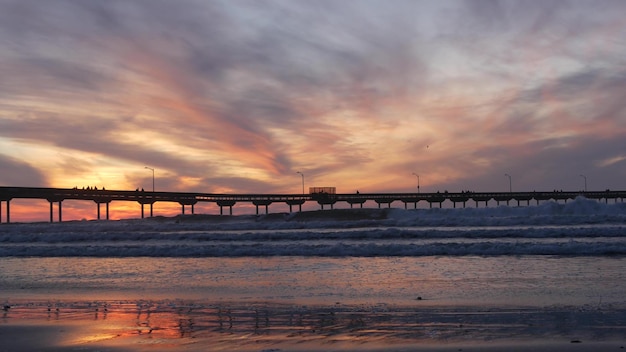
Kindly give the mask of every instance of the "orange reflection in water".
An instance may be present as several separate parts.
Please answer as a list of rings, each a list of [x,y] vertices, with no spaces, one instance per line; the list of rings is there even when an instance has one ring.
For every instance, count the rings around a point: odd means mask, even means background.
[[[600,332],[606,340],[623,338],[624,328],[619,324],[606,324],[612,321],[622,321],[624,306],[592,312],[565,306],[551,308],[510,306],[454,307],[429,306],[424,300],[410,306],[378,305],[303,305],[241,302],[219,303],[175,300],[147,301],[138,300],[121,302],[34,302],[14,303],[2,313],[0,328],[13,324],[35,323],[43,329],[62,326],[62,337],[48,343],[48,347],[74,348],[124,347],[134,349],[139,346],[144,350],[256,350],[270,348],[357,350],[361,347],[390,349],[395,346],[442,345],[452,342],[491,341],[505,341],[510,338],[531,340],[546,336],[563,339],[572,336],[590,337]],[[558,323],[564,315],[568,316],[569,326],[564,330]]]
[[[167,300],[163,301],[93,302],[32,302],[14,305],[4,314],[3,322],[8,324],[27,321],[44,322],[53,326],[66,325],[71,327],[58,343],[59,347],[130,346],[139,344],[156,348],[177,347],[198,348],[202,346],[210,346],[212,350],[225,350],[267,347],[279,344],[283,345],[314,346],[331,345],[335,348],[344,345],[358,345],[366,342],[370,344],[380,341],[390,343],[402,341],[402,337],[389,332],[396,329],[404,329],[416,325],[403,319],[393,322],[386,307],[354,306],[310,306],[252,303],[220,303],[216,304]],[[403,312],[399,317],[407,315]]]

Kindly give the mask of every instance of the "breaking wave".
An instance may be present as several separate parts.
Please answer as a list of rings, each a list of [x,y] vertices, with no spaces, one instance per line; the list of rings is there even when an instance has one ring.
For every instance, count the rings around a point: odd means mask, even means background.
[[[252,256],[394,256],[471,255],[486,256],[509,255],[626,255],[626,203],[605,204],[579,197],[573,202],[562,204],[552,202],[530,207],[514,207],[410,210],[394,209],[349,209],[257,216],[185,216],[136,220],[106,221],[83,221],[49,224],[3,224],[0,228],[0,256],[69,257],[81,256],[96,257],[225,257]]]

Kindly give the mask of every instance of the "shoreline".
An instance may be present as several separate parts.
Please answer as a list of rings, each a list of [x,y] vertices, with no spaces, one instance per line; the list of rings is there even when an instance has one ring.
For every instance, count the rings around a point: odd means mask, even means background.
[[[5,351],[73,351],[77,349],[91,351],[161,351],[180,350],[184,351],[219,350],[262,351],[497,351],[572,351],[623,350],[626,343],[620,323],[625,309],[610,311],[602,309],[584,311],[582,307],[564,307],[536,308],[485,306],[469,307],[444,307],[422,306],[420,301],[411,306],[377,305],[368,306],[336,304],[324,305],[298,305],[262,302],[213,302],[173,300],[87,301],[74,300],[58,301],[16,301],[0,317],[0,337]]]
[[[252,334],[243,340],[227,342],[213,340],[209,338],[180,338],[174,342],[147,335],[123,335],[106,329],[102,330],[93,329],[93,326],[20,324],[8,326],[0,323],[0,337],[3,341],[2,351],[23,352],[37,351],[46,352],[97,351],[119,352],[142,351],[160,352],[171,351],[184,351],[188,352],[212,350],[217,351],[235,350],[245,352],[261,351],[302,352],[341,351],[386,352],[404,352],[408,351],[427,352],[477,352],[481,351],[540,352],[569,352],[624,351],[626,344],[624,340],[596,341],[587,341],[560,339],[542,339],[495,341],[444,342],[440,343],[424,342],[385,344],[381,341],[336,341],[319,343],[310,341],[290,342],[279,342],[261,338]]]

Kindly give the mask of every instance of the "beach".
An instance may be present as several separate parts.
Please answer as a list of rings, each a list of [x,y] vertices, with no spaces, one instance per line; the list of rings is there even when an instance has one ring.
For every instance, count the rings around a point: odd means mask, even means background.
[[[623,205],[578,200],[571,204],[551,204],[541,207],[483,209],[339,211],[301,215],[283,214],[267,217],[186,217],[120,221],[71,222],[59,224],[13,224],[0,226],[0,298],[4,307],[0,321],[1,351],[486,351],[618,351],[626,347],[626,286]]]
[[[131,350],[278,350],[282,351],[317,350],[468,350],[507,345],[520,347],[542,345],[582,350],[601,344],[618,348],[623,345],[625,308],[623,300],[625,259],[621,258],[550,258],[538,257],[504,258],[465,257],[373,258],[222,258],[217,266],[214,258],[73,258],[6,258],[1,261],[3,272],[13,272],[14,279],[3,277],[3,297],[10,308],[2,313],[1,335],[22,335],[9,350],[31,350],[43,341],[53,350],[124,348]],[[562,265],[569,267],[570,277],[562,277]],[[83,272],[91,266],[90,275]],[[158,274],[145,274],[154,269]],[[9,285],[18,276],[21,280]]]

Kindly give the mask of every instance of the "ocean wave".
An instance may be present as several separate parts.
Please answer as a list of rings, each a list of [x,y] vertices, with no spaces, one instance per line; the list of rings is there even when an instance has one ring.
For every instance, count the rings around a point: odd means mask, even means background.
[[[415,256],[440,255],[626,255],[626,203],[605,204],[579,197],[573,202],[562,204],[552,202],[530,207],[511,207],[415,210],[389,209],[350,209],[258,216],[217,217],[213,216],[194,216],[137,220],[73,222],[49,224],[3,224],[0,228],[0,257],[27,256],[46,257],[69,256],[118,257],[149,256],[156,257],[289,256]]]
[[[626,247],[624,241],[579,241],[573,240],[549,242],[520,241],[512,242],[482,240],[471,242],[460,241],[425,243],[361,243],[355,242],[317,243],[292,242],[288,243],[235,243],[195,244],[187,243],[165,244],[158,243],[154,244],[127,243],[121,244],[90,244],[86,245],[66,244],[55,245],[47,244],[32,245],[27,243],[0,247],[0,256],[65,257],[248,257],[285,256],[355,257],[402,256],[470,256],[521,255],[556,255],[567,256],[626,255]]]

